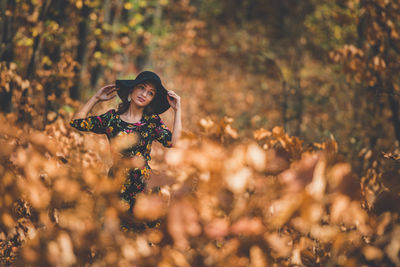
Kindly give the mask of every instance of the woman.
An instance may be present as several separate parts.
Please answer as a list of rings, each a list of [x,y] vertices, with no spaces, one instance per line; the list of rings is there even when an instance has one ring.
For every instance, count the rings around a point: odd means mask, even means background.
[[[144,71],[137,76],[135,80],[117,80],[115,84],[108,85],[102,88],[91,98],[73,116],[70,122],[71,126],[81,131],[89,131],[100,134],[105,134],[110,142],[112,151],[119,150],[117,151],[121,159],[132,158],[141,158],[144,162],[143,166],[139,167],[122,168],[126,179],[121,189],[121,198],[130,204],[129,211],[131,215],[135,203],[136,195],[144,190],[146,186],[146,181],[150,173],[150,167],[148,163],[151,159],[150,154],[152,141],[157,140],[166,147],[171,147],[175,145],[181,134],[181,108],[180,97],[172,91],[167,91],[162,84],[158,75],[150,71]],[[96,103],[114,98],[118,94],[122,101],[117,110],[112,109],[101,115],[87,117],[87,115]],[[175,112],[173,134],[168,128],[158,115],[166,111],[171,106]],[[136,136],[136,142],[128,146],[116,147],[114,140],[126,136]],[[132,220],[132,216],[128,216],[130,217],[128,221],[122,222],[122,226],[124,230],[140,230],[146,226],[142,224],[135,224]],[[122,164],[115,161],[109,172],[109,177],[114,177],[116,172]],[[145,224],[148,226],[154,226],[153,222]]]

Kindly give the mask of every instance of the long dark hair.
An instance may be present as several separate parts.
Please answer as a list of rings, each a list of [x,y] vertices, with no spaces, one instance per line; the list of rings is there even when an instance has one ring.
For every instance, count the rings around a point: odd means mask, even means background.
[[[122,101],[118,106],[117,112],[115,113],[120,115],[126,112],[129,108],[131,103],[125,98],[126,99],[122,99]],[[153,108],[153,104],[155,97],[154,97],[152,101],[144,108],[143,113],[147,115],[150,115],[154,113]],[[153,86],[155,88],[157,88],[156,83],[151,80],[146,80],[148,81],[144,81],[142,84],[148,85],[149,84]],[[128,97],[134,89],[134,88],[132,88],[127,95]],[[156,89],[156,93],[157,95],[157,91]]]

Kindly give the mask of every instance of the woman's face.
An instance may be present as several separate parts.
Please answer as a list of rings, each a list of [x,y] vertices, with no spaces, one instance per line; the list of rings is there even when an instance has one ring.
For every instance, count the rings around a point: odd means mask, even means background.
[[[151,102],[154,98],[156,93],[156,89],[154,85],[151,83],[142,83],[135,86],[130,95],[131,97],[131,104],[132,102],[136,105],[140,107],[144,107],[151,103]]]

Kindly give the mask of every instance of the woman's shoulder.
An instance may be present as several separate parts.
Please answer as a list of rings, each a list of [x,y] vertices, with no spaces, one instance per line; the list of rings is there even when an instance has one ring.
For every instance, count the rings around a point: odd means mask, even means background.
[[[167,128],[162,118],[157,114],[152,114],[150,117],[149,121],[151,125],[155,125],[155,127],[160,127],[160,126],[164,128]]]
[[[104,113],[101,115],[100,116],[112,117],[116,115],[116,110],[114,109],[110,109],[108,110]]]
[[[96,116],[100,121],[108,121],[116,116],[116,110],[114,109],[110,109],[106,111],[106,112]]]

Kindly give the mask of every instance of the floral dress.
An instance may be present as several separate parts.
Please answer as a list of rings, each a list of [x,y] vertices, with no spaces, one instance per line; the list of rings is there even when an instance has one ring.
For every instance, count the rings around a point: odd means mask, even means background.
[[[105,113],[98,116],[91,116],[87,118],[71,120],[69,125],[81,131],[88,131],[100,134],[105,134],[112,145],[116,137],[123,137],[133,133],[138,137],[135,143],[118,151],[123,158],[142,157],[145,163],[142,168],[127,168],[123,170],[126,177],[124,184],[122,185],[120,195],[122,199],[128,203],[130,207],[129,211],[131,212],[135,203],[136,195],[144,190],[146,186],[146,181],[150,173],[150,167],[148,163],[151,159],[150,155],[152,142],[156,140],[166,147],[172,147],[172,133],[157,114],[150,115],[144,114],[139,122],[135,123],[130,123],[123,121],[113,108]],[[131,222],[122,222],[122,226],[123,230],[139,230],[146,226],[151,227],[159,224],[155,221],[139,225]],[[115,161],[108,174],[112,179],[118,166]]]

